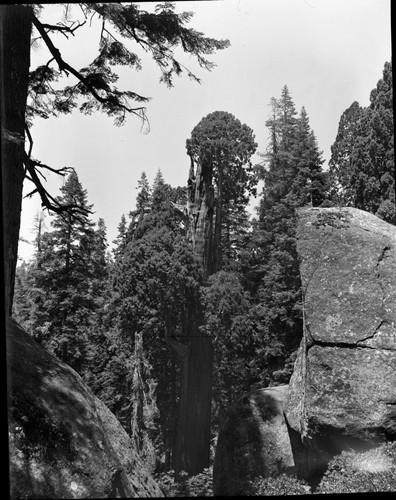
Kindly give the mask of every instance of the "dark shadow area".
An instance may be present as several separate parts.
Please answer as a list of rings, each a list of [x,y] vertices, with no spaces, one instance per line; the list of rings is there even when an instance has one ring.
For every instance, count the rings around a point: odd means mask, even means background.
[[[29,498],[112,497],[112,491],[129,497],[147,495],[152,485],[143,484],[149,474],[133,449],[129,438],[114,416],[90,391],[76,372],[42,348],[12,320],[7,324],[7,380],[9,404],[8,412],[10,437],[9,455],[10,459],[10,494],[12,498],[25,497]]]
[[[330,461],[336,456],[340,454],[344,451],[352,450],[361,453],[377,447],[386,440],[384,435],[375,435],[375,431],[368,429],[368,435],[367,440],[356,437],[348,434],[347,430],[335,429],[329,426],[321,426],[320,431],[315,438],[315,449],[304,444],[299,433],[290,427],[285,417],[288,430],[298,478],[306,481],[314,492],[321,481]]]

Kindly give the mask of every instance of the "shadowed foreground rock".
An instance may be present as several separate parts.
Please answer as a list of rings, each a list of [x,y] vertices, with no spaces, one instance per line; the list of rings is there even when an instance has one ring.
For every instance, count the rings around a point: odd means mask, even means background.
[[[245,397],[229,411],[225,422],[219,434],[216,451],[213,475],[214,496],[232,496],[246,493],[246,489],[249,481],[260,476],[266,477],[275,476],[283,472],[292,474],[294,470],[294,464],[292,451],[283,412],[288,386],[281,386],[258,390]]]
[[[9,320],[7,327],[7,370],[10,440],[10,498],[80,498],[151,497],[162,496],[161,491],[134,450],[128,436],[116,418],[101,401],[97,399],[74,370],[45,351],[13,321]]]
[[[396,228],[371,214],[354,208],[332,208],[324,209],[304,208],[299,211],[299,221],[297,233],[304,306],[304,335],[290,383],[286,411],[286,419],[291,428],[292,443],[299,474],[307,478],[321,473],[333,455],[347,449],[364,450],[385,441],[396,439]]]

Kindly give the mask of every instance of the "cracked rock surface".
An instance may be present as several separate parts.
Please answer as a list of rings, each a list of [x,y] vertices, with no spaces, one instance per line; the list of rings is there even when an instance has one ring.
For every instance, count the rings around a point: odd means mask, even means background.
[[[396,439],[396,228],[367,212],[352,208],[308,208],[300,209],[297,233],[301,280],[303,288],[304,334],[289,389],[289,395],[286,407],[286,417],[291,428],[299,434],[304,447],[328,458],[348,447],[365,447],[385,440]]]

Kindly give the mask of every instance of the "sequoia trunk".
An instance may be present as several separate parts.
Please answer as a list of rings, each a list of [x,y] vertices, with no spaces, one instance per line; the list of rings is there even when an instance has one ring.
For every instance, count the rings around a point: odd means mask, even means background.
[[[211,339],[201,334],[198,327],[202,324],[202,316],[198,303],[192,303],[187,311],[187,336],[182,340],[185,340],[187,349],[181,359],[181,388],[175,459],[174,467],[176,474],[184,470],[190,475],[198,474],[205,468],[209,467],[210,451],[212,378],[213,349]]]
[[[189,475],[194,475],[209,467],[210,450],[212,380],[213,350],[211,338],[204,335],[199,328],[203,325],[204,320],[198,297],[193,297],[186,311],[183,342],[183,348],[179,350],[181,362],[181,389],[178,428],[174,466],[176,474],[184,469]],[[213,234],[214,190],[212,184],[212,166],[210,162],[200,161],[195,172],[193,159],[191,157],[188,198],[189,231],[188,236],[193,245],[194,251],[201,263],[206,275],[214,273]]]
[[[188,238],[192,243],[194,251],[207,275],[214,273],[213,230],[214,196],[214,189],[212,183],[212,166],[209,161],[199,160],[196,171],[194,173],[194,162],[191,157],[191,165],[188,183],[188,211],[189,223]]]

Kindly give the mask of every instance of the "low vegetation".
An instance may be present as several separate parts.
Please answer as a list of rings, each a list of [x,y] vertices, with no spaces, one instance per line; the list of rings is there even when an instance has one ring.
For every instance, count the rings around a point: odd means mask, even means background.
[[[376,448],[360,453],[352,451],[344,451],[330,462],[328,468],[315,492],[316,493],[355,493],[370,492],[374,493],[383,492],[396,492],[396,442],[389,442]]]

